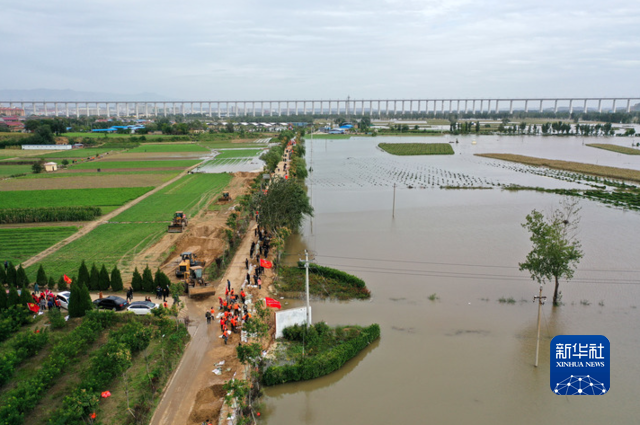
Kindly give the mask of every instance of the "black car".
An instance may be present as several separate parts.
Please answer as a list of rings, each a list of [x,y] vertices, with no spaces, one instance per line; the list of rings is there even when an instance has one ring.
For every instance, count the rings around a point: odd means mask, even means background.
[[[104,298],[94,300],[93,303],[96,307],[100,309],[100,308],[114,310],[122,310],[126,308],[130,304],[126,300],[120,297],[116,296],[109,296]]]

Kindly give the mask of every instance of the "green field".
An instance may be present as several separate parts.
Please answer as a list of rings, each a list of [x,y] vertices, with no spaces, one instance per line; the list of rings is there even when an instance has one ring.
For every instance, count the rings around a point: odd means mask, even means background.
[[[264,149],[232,149],[230,150],[221,150],[219,154],[214,159],[235,158],[240,158],[257,156]]]
[[[343,134],[327,134],[321,133],[323,134],[317,134],[309,135],[305,136],[305,138],[322,139],[350,139],[351,135]]]
[[[198,164],[201,160],[158,160],[156,161],[105,161],[87,162],[73,165],[70,168],[78,170],[87,169],[99,169],[103,170],[116,169],[145,168],[167,168],[171,167],[180,168],[186,168]]]
[[[633,148],[616,145],[610,144],[587,144],[587,146],[606,150],[629,155],[640,155],[640,149]]]
[[[454,151],[450,144],[446,143],[381,143],[377,145],[385,151],[393,155],[400,155],[404,156],[411,155],[449,155],[454,154]]]
[[[95,148],[83,148],[79,149],[75,149],[60,151],[42,155],[39,157],[48,158],[58,158],[62,159],[69,158],[84,158],[91,157],[108,152],[113,152],[118,151],[117,149]]]
[[[68,237],[77,231],[77,227],[34,227],[32,228],[16,228],[0,229],[0,257],[3,261],[8,260],[12,262],[16,265],[28,259],[58,242]]]
[[[42,264],[48,275],[52,276],[57,280],[59,276],[65,273],[70,276],[75,275],[83,258],[89,266],[94,262],[98,265],[105,264],[109,270],[123,258],[132,259],[136,254],[156,242],[160,237],[166,233],[167,225],[163,223],[125,224],[115,224],[107,223],[98,227],[86,235],[74,241],[27,269],[28,276],[34,278],[39,265]]]
[[[135,137],[137,139],[143,136],[146,140],[153,139],[168,139],[181,136],[167,135],[153,135],[123,134],[111,133],[111,134],[100,132],[101,133],[85,132],[71,132],[62,134],[62,136],[67,137],[78,137],[82,138],[85,137],[95,139],[118,139],[127,140]]]
[[[48,173],[30,174],[20,177],[20,179],[54,178],[62,178],[83,176],[94,176],[117,175],[128,175],[151,174],[167,174],[163,181],[167,181],[178,175],[180,171],[176,170],[146,170],[142,169],[137,171],[119,171],[116,169],[111,170],[98,173],[99,172],[68,173]]]
[[[0,165],[0,178],[4,177],[8,177],[12,175],[26,173],[31,173],[32,171],[31,165]]]
[[[187,144],[183,143],[181,144],[143,144],[136,148],[132,149],[127,152],[132,153],[142,153],[147,152],[151,153],[162,152],[209,152],[209,150],[203,147],[196,144]]]
[[[119,206],[139,197],[154,187],[134,187],[132,188],[111,188],[77,189],[37,190],[15,191],[3,191],[0,200],[0,208],[29,208],[46,207],[69,206]]]
[[[180,210],[185,211],[189,218],[206,205],[211,197],[217,196],[228,184],[232,177],[228,174],[193,174],[184,177],[135,205],[112,219],[113,222],[151,222],[155,221],[170,222],[174,212]]]

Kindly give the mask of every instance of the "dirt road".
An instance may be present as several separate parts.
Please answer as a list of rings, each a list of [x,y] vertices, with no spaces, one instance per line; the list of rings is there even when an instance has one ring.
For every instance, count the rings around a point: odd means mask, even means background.
[[[216,319],[208,326],[204,314],[212,305],[218,313],[218,294],[224,295],[227,278],[231,283],[233,288],[239,293],[246,272],[244,260],[248,257],[251,242],[255,239],[254,234],[255,223],[253,223],[247,235],[243,240],[232,262],[224,276],[216,285],[216,296],[203,301],[187,300],[186,305],[189,317],[193,325],[190,329],[192,340],[186,349],[181,362],[170,381],[150,423],[152,425],[186,424],[191,425],[199,425],[207,419],[217,422],[224,394],[221,386],[237,373],[242,373],[242,366],[237,360],[235,348],[239,341],[239,334],[234,334],[230,339],[228,345],[224,345],[219,324]],[[263,285],[260,291],[256,288],[245,289],[252,299],[256,300],[265,296],[272,281],[272,273],[268,271],[263,277]],[[220,361],[224,361],[221,375],[217,375],[212,372]]]

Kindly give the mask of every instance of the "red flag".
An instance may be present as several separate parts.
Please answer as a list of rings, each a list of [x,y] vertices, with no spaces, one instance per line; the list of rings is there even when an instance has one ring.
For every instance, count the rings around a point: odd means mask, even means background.
[[[40,312],[39,311],[39,306],[33,303],[27,303],[28,309],[33,312],[36,313]]]
[[[111,395],[110,391],[105,391],[101,393],[101,397],[103,398],[107,398],[111,396]]]
[[[265,268],[272,268],[273,264],[272,262],[264,259],[260,259],[260,266],[264,267]]]
[[[64,281],[68,284],[71,284],[72,283],[72,279],[70,278],[65,274],[63,276]]]
[[[96,413],[94,412],[90,414],[90,418],[93,419],[97,418],[96,417]]]
[[[274,299],[267,297],[266,296],[265,301],[267,307],[272,307],[276,308],[281,309],[281,303],[278,301]]]

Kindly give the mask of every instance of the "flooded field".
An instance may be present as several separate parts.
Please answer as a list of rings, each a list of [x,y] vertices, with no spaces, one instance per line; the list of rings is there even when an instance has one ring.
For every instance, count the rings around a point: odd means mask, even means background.
[[[312,302],[314,319],[334,324],[381,324],[382,338],[336,373],[314,381],[268,388],[264,418],[268,424],[417,423],[535,424],[542,423],[596,424],[604,423],[637,424],[640,368],[636,361],[640,343],[640,268],[637,264],[640,214],[583,200],[579,235],[585,255],[572,282],[561,282],[564,306],[554,309],[549,302],[543,308],[540,367],[534,368],[537,308],[532,299],[539,286],[517,267],[530,249],[527,231],[519,225],[533,208],[546,212],[558,206],[560,196],[533,192],[507,192],[499,187],[510,184],[556,188],[584,187],[585,183],[557,172],[472,156],[481,152],[503,152],[629,168],[640,169],[640,159],[583,146],[602,139],[539,137],[458,137],[454,156],[394,157],[375,148],[379,142],[455,142],[454,136],[438,138],[353,138],[349,140],[307,140],[307,161],[313,169],[308,185],[317,216],[306,225],[302,237],[292,238],[288,247],[291,260],[297,260],[301,251],[309,248],[318,263],[346,270],[363,278],[373,293],[371,302]],[[611,340],[611,392],[599,398],[555,396],[549,386],[549,341],[558,334],[602,334]],[[483,186],[491,190],[443,190],[440,186]],[[392,215],[393,184],[397,184],[395,219]],[[545,285],[543,295],[552,296],[553,286]],[[629,139],[608,139],[621,145]]]

